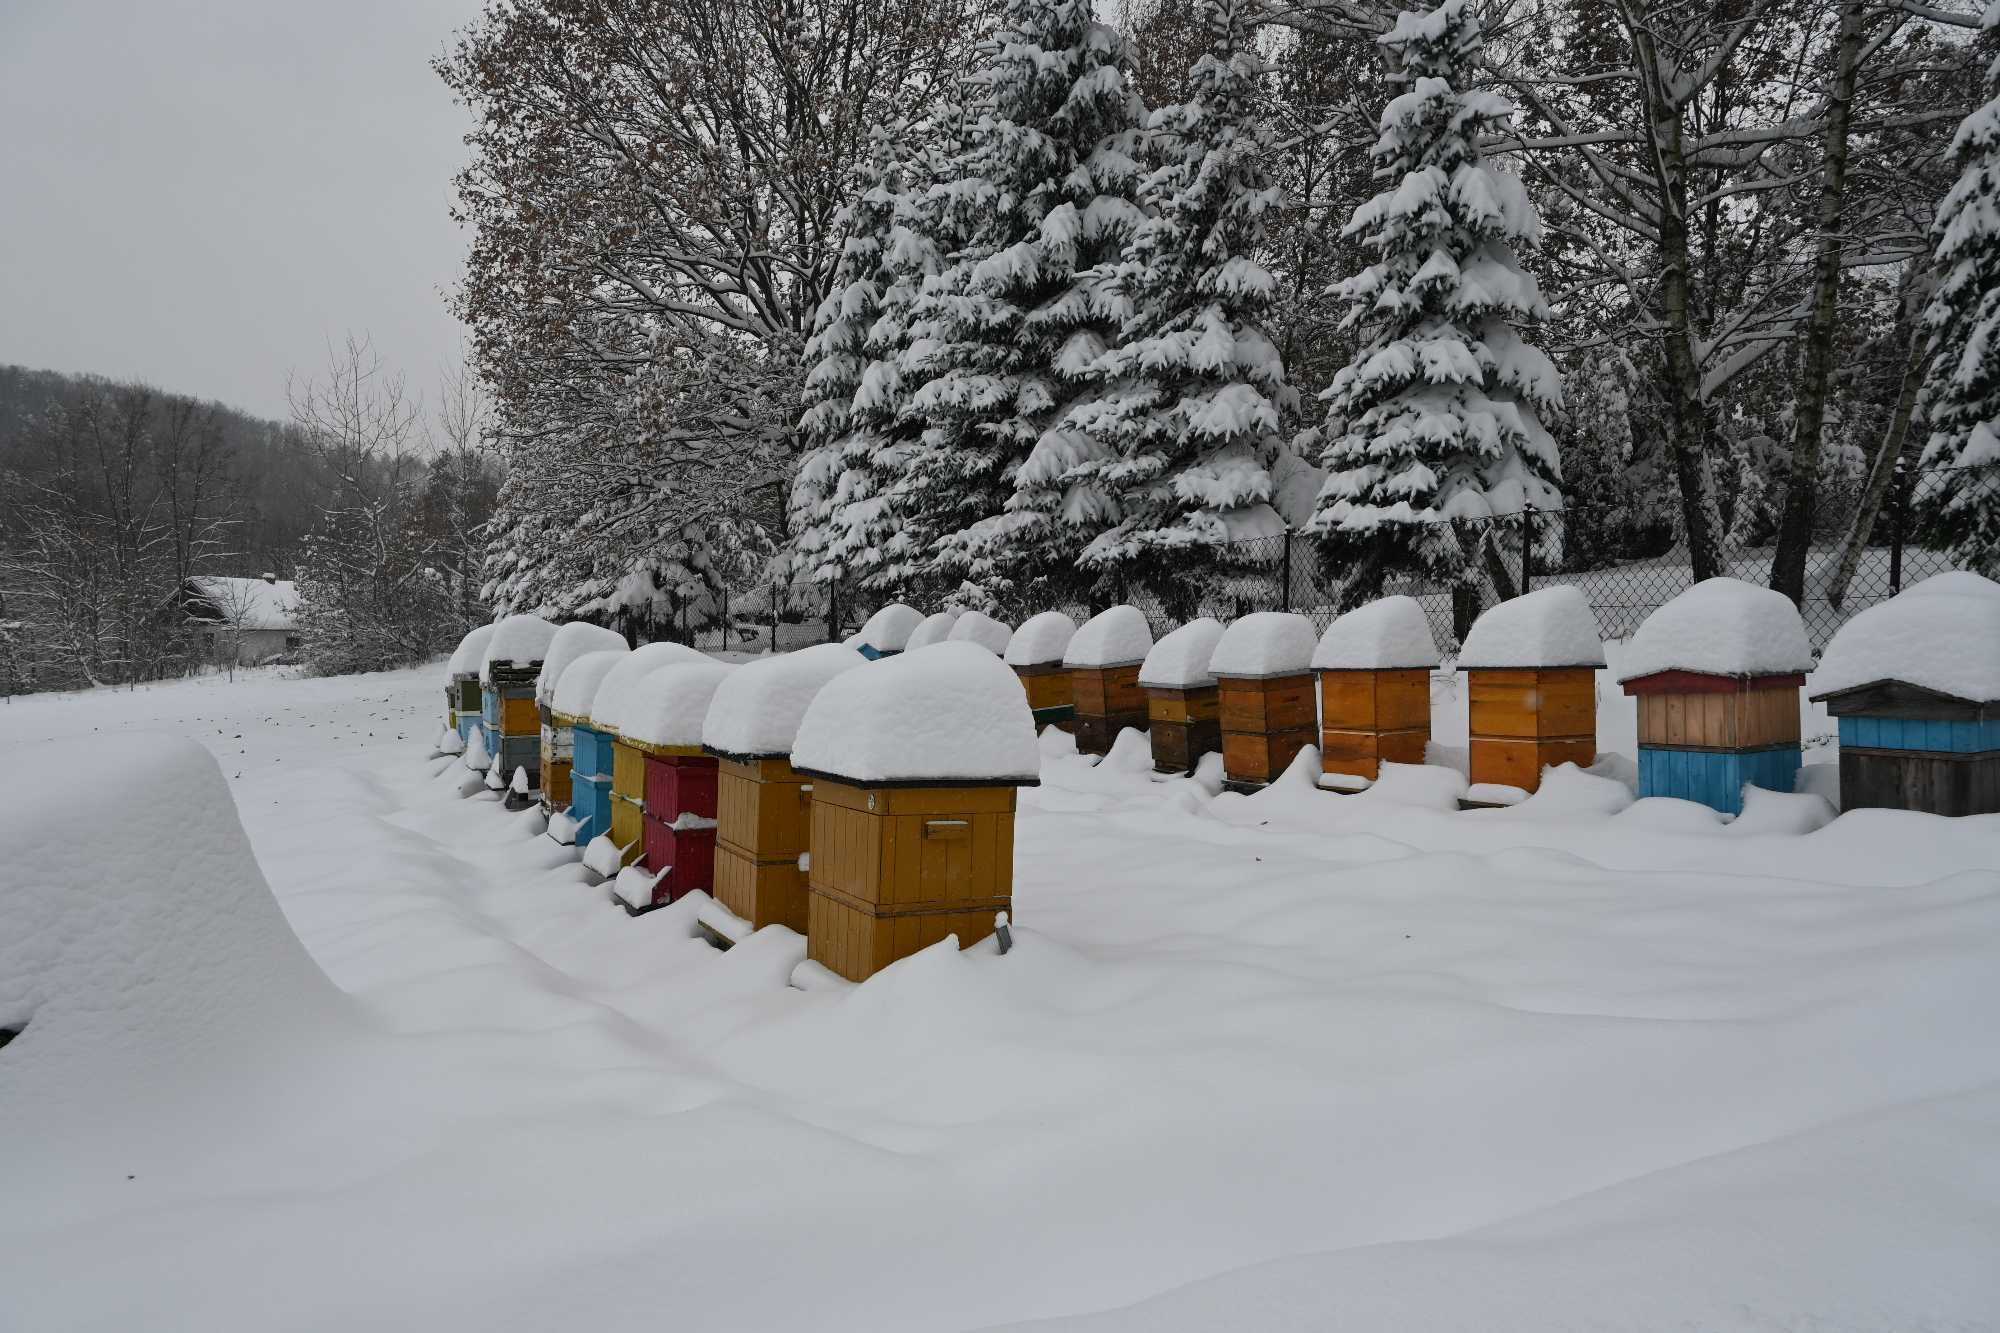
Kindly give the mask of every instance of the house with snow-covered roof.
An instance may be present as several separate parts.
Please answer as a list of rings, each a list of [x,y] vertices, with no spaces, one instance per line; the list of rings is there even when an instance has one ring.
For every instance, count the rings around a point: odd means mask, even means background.
[[[246,665],[266,662],[301,646],[296,585],[269,572],[260,578],[201,576],[185,579],[175,601],[183,621],[196,628],[211,658]]]

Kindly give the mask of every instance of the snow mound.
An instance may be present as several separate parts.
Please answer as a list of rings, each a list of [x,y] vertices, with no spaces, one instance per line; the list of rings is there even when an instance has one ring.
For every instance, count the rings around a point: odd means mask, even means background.
[[[550,704],[552,712],[568,718],[588,718],[603,682],[613,669],[630,654],[631,650],[622,647],[618,649],[588,653],[573,660],[563,672],[556,685]]]
[[[1341,615],[1331,623],[1314,650],[1309,664],[1316,670],[1386,670],[1436,667],[1441,659],[1421,604],[1407,595],[1387,596]]]
[[[1859,614],[1835,632],[1810,683],[1814,698],[1884,680],[1896,680],[1972,702],[2000,701],[2000,597],[1961,583],[1965,591],[1946,589],[1925,593],[1919,590],[1946,577],[1940,575]]]
[[[593,727],[617,734],[624,711],[638,685],[650,674],[669,665],[706,662],[713,660],[686,645],[668,642],[646,644],[632,651],[614,664],[600,682],[590,706],[589,716]]]
[[[1617,815],[1620,824],[1666,833],[1711,833],[1722,827],[1726,818],[1717,810],[1699,802],[1671,797],[1642,797]]]
[[[1906,596],[1971,596],[2000,599],[2000,583],[1973,572],[1953,570],[1931,576],[1909,586],[1901,595]]]
[[[855,647],[865,644],[880,654],[902,651],[913,633],[923,621],[923,614],[914,608],[902,603],[892,603],[879,609],[871,616],[851,643]]]
[[[1003,656],[1010,645],[1013,635],[1012,627],[980,611],[972,610],[961,615],[947,636],[947,641],[971,642],[986,648],[997,656]]]
[[[828,682],[812,701],[798,729],[792,759],[794,767],[860,782],[945,779],[1033,784],[1037,780],[1040,753],[1025,690],[1017,676],[994,655],[971,643],[942,643],[921,654],[908,653],[882,661],[866,671],[845,673]]]
[[[582,865],[603,878],[610,879],[619,874],[623,861],[621,848],[606,834],[599,834],[586,846],[581,858]]]
[[[1480,616],[1467,636],[1458,661],[1459,669],[1493,669],[1606,665],[1593,611],[1583,593],[1573,585],[1559,585],[1537,590],[1496,605]]]
[[[1088,668],[1114,667],[1143,662],[1153,644],[1150,627],[1143,613],[1132,605],[1118,605],[1096,615],[1079,628],[1069,641],[1063,659],[1065,666]]]
[[[1077,627],[1073,619],[1064,612],[1050,610],[1031,616],[1011,635],[1003,658],[1009,666],[1030,666],[1061,663]]]
[[[1831,804],[1819,794],[1778,792],[1745,783],[1743,810],[1727,828],[1730,834],[1798,836],[1814,832],[1832,822],[1837,815]]]
[[[492,637],[488,640],[480,668],[481,683],[490,683],[494,665],[512,664],[520,667],[542,661],[557,631],[556,626],[541,617],[527,614],[510,615],[496,624]]]
[[[904,651],[911,652],[946,641],[961,613],[954,611],[942,611],[926,618],[911,631],[906,641]]]
[[[451,756],[463,755],[465,747],[465,739],[454,726],[444,725],[433,747],[441,754]]]
[[[454,677],[473,674],[481,670],[487,646],[493,635],[496,627],[490,623],[476,627],[466,634],[452,654],[447,667],[447,674]]]
[[[1311,621],[1301,614],[1282,612],[1254,612],[1230,624],[1213,651],[1208,668],[1216,677],[1263,678],[1297,674],[1308,670],[1314,654],[1316,637]]]
[[[1535,792],[1505,812],[1510,817],[1538,819],[1617,815],[1632,805],[1635,798],[1632,790],[1620,781],[1585,771],[1572,762],[1547,767]]]
[[[1425,764],[1407,764],[1385,761],[1380,766],[1378,777],[1366,790],[1350,798],[1354,801],[1422,807],[1439,811],[1456,812],[1460,798],[1467,793],[1466,778],[1455,769]]]
[[[1202,688],[1216,684],[1210,662],[1216,646],[1225,632],[1223,624],[1213,618],[1202,617],[1185,624],[1163,636],[1146,655],[1139,678],[1142,687],[1178,689]]]
[[[813,699],[830,680],[868,662],[855,650],[839,644],[823,644],[745,664],[722,681],[709,706],[701,737],[704,747],[728,755],[744,757],[784,756],[790,754],[801,721]]]
[[[671,664],[645,676],[633,688],[626,703],[620,707],[620,738],[640,744],[664,747],[700,747],[706,718],[714,693],[735,668],[722,662]]]
[[[464,750],[462,762],[470,771],[483,773],[493,760],[486,740],[484,727],[472,727]]]
[[[1718,577],[1702,581],[1661,606],[1639,627],[1622,655],[1618,678],[1622,681],[1666,671],[1684,671],[1723,676],[1783,675],[1810,671],[1813,662],[1809,639],[1797,608],[1784,594],[1732,578]]]
[[[615,631],[586,622],[571,622],[560,627],[549,644],[543,659],[542,670],[537,679],[535,697],[538,703],[552,705],[561,677],[568,666],[580,658],[593,653],[628,651],[628,646],[623,636]]]

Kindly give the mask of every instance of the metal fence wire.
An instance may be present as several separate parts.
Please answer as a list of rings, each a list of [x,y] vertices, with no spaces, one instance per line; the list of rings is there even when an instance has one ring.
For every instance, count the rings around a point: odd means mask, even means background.
[[[1628,638],[1653,611],[1693,585],[1688,549],[1668,519],[1636,520],[1622,509],[1609,514],[1578,507],[1571,510],[1502,515],[1464,523],[1463,537],[1492,536],[1504,583],[1483,571],[1472,585],[1390,577],[1379,592],[1412,596],[1424,607],[1439,647],[1454,652],[1477,613],[1511,594],[1567,583],[1584,591],[1605,639]],[[1865,478],[1842,473],[1827,477],[1818,492],[1801,614],[1816,652],[1849,618],[1929,576],[1965,566],[1921,529],[1921,519],[1943,496],[2000,492],[2000,473],[1985,469],[1899,471],[1879,503],[1867,542],[1855,553],[1844,593],[1836,604],[1832,593],[1855,519],[1865,500]],[[1339,613],[1347,583],[1312,536],[1290,532],[1226,545],[1223,574],[1210,574],[1168,606],[1159,597],[1137,589],[1099,605],[1023,593],[995,611],[1014,623],[1040,610],[1062,609],[1080,622],[1113,601],[1129,601],[1147,615],[1156,637],[1199,614],[1227,621],[1259,609],[1305,614],[1321,631]],[[777,651],[846,638],[858,630],[882,597],[848,594],[838,585],[755,585],[719,592],[690,589],[669,629],[674,637],[708,650]],[[1759,585],[1768,583],[1775,551],[1777,513],[1739,497],[1723,511],[1723,572]],[[905,597],[926,610],[938,610],[917,597]]]

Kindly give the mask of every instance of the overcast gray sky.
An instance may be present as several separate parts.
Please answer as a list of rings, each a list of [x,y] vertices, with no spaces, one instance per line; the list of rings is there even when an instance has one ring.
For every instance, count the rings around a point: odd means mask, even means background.
[[[0,362],[137,379],[282,418],[287,374],[323,365],[327,340],[366,331],[384,357],[427,391],[463,344],[441,295],[454,282],[464,243],[449,216],[451,174],[463,160],[465,118],[427,63],[480,7],[471,0],[0,0]]]

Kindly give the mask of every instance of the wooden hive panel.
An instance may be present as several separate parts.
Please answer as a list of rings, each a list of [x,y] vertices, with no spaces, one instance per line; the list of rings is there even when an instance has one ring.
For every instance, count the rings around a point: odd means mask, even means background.
[[[539,710],[531,694],[517,692],[515,688],[511,687],[502,695],[501,726],[503,733],[510,736],[539,734],[541,723]]]
[[[1596,761],[1594,738],[1515,739],[1474,736],[1469,739],[1470,781],[1517,787],[1532,793],[1538,789],[1542,770],[1569,761],[1585,767]]]
[[[612,749],[612,789],[615,794],[635,804],[643,803],[645,785],[645,768],[646,758],[643,753],[620,740],[614,739]]]
[[[1222,751],[1222,734],[1219,719],[1195,722],[1176,722],[1154,721],[1149,731],[1155,771],[1166,773],[1191,773],[1204,755]]]
[[[1476,669],[1469,672],[1469,730],[1472,735],[1493,738],[1572,738],[1595,735],[1595,672],[1588,667],[1511,670]]]
[[[851,981],[864,981],[893,962],[956,935],[962,949],[994,932],[996,912],[1010,909],[1006,901],[919,912],[883,912],[872,906],[816,887],[810,891],[808,905],[808,957]]]
[[[812,783],[796,774],[783,759],[744,762],[725,760],[719,765],[716,813],[721,838],[747,850],[757,860],[794,860],[809,847]]]
[[[808,931],[808,878],[796,861],[761,861],[742,848],[718,838],[715,850],[714,895],[726,908],[758,930],[771,924],[783,925],[804,935]]]
[[[1112,717],[1144,716],[1147,707],[1144,692],[1138,684],[1140,664],[1134,663],[1123,666],[1098,668],[1075,668],[1070,671],[1075,706],[1079,716]]]
[[[650,815],[645,816],[643,832],[643,864],[655,872],[667,871],[654,886],[653,902],[657,904],[674,901],[697,889],[708,891],[713,887],[716,852],[716,837],[714,828],[675,829],[666,821]]]
[[[1430,729],[1430,673],[1424,668],[1402,670],[1356,670],[1326,671],[1319,674],[1321,726],[1346,731]]]
[[[621,795],[614,790],[610,797],[609,806],[610,825],[609,834],[614,844],[623,850],[626,865],[635,861],[643,852],[644,819],[642,806],[635,800]]]
[[[544,796],[543,804],[554,811],[568,808],[572,800],[572,772],[569,760],[551,759],[545,756],[540,772],[540,786]]]
[[[1322,768],[1324,772],[1362,777],[1372,781],[1379,778],[1381,762],[1420,764],[1424,762],[1429,738],[1428,729],[1391,731],[1357,731],[1326,728],[1321,731]]]
[[[1318,723],[1313,677],[1309,672],[1286,676],[1254,679],[1224,677],[1219,680],[1219,713],[1223,732],[1247,733],[1282,732],[1303,728],[1310,730]]]
[[[1071,673],[1057,664],[1042,665],[1015,667],[1016,672],[1023,684],[1031,710],[1035,711],[1072,706],[1076,700]]]
[[[1146,691],[1149,721],[1175,723],[1220,722],[1220,690],[1214,685],[1191,689],[1150,688]]]
[[[706,756],[663,756],[644,755],[644,781],[643,802],[649,814],[671,820],[682,813],[709,819],[717,818],[718,774],[716,759]]]
[[[1948,816],[2000,813],[2000,751],[1960,753],[1907,750],[1852,750],[1843,746],[1839,757],[1842,809],[1887,808],[1919,811]]]
[[[810,843],[811,883],[865,904],[892,910],[943,906],[957,902],[1005,898],[1011,894],[1016,791],[1011,787],[863,789],[820,778],[815,785]]]
[[[1258,733],[1222,731],[1221,737],[1225,771],[1229,781],[1245,784],[1267,784],[1280,775],[1301,750],[1313,742],[1314,732],[1308,728],[1295,728],[1285,731]]]

